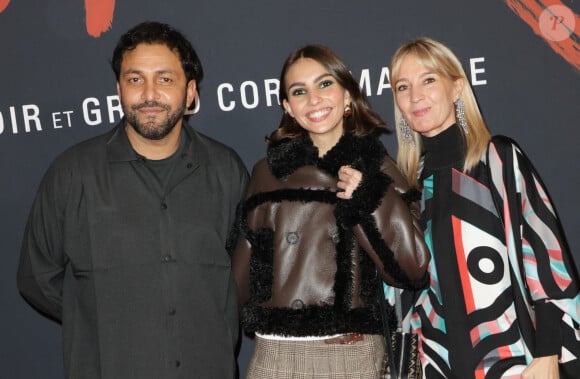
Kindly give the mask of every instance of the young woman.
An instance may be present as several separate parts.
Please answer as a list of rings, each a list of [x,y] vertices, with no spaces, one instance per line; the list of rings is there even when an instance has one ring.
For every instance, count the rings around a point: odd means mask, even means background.
[[[430,267],[431,287],[419,293],[411,323],[421,338],[422,362],[426,379],[441,378],[473,379],[478,378],[558,378],[558,362],[560,357],[562,377],[566,376],[564,366],[576,379],[580,370],[578,366],[580,310],[578,276],[556,213],[538,174],[517,144],[506,137],[491,137],[479,110],[473,93],[459,61],[447,47],[432,39],[422,38],[402,45],[393,56],[390,69],[399,144],[398,164],[411,185],[422,188],[424,205],[421,220],[432,256]]]
[[[380,278],[395,286],[422,289],[427,283],[428,250],[412,210],[418,215],[418,194],[408,194],[408,184],[376,136],[386,125],[371,109],[345,64],[327,47],[310,45],[293,52],[283,66],[280,83],[280,98],[284,111],[280,126],[269,136],[267,156],[254,167],[245,202],[241,205],[238,241],[233,254],[233,269],[238,283],[242,325],[246,332],[256,334],[255,350],[248,369],[248,378],[290,377],[295,378],[378,378],[384,352],[378,285]]]

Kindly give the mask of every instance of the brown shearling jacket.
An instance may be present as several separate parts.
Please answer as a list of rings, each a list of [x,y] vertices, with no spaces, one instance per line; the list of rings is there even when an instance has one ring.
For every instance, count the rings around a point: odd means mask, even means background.
[[[255,164],[245,201],[241,205],[238,226],[239,236],[233,252],[232,265],[238,288],[242,325],[247,333],[255,332],[288,336],[320,336],[353,332],[378,334],[381,330],[377,270],[386,282],[397,287],[422,288],[428,283],[427,266],[430,258],[417,218],[419,213],[418,196],[413,197],[403,177],[378,138],[346,135],[323,157],[319,158],[317,149],[307,136],[285,140],[270,148],[267,157]],[[363,179],[350,200],[336,198],[338,168],[348,164],[362,172]]]

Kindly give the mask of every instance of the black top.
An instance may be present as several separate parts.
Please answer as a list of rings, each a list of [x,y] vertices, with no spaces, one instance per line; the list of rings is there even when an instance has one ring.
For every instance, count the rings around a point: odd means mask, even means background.
[[[196,132],[188,126],[183,126],[187,139],[183,152],[178,154],[167,186],[161,187],[144,161],[132,149],[122,125],[118,125],[112,131],[74,146],[57,158],[44,177],[33,205],[24,238],[17,284],[24,297],[42,312],[63,324],[65,371],[68,378],[232,378],[235,371],[234,349],[237,341],[238,325],[235,285],[230,272],[230,258],[225,246],[237,204],[243,196],[248,176],[240,159],[231,149]]]
[[[505,349],[521,337],[516,327],[506,328],[507,324],[495,321],[513,318],[512,305],[514,301],[513,283],[506,265],[505,236],[502,223],[494,206],[489,189],[490,183],[486,166],[480,163],[467,173],[463,173],[465,146],[463,135],[456,124],[433,137],[422,137],[424,148],[424,166],[421,176],[424,192],[424,209],[422,215],[422,223],[427,226],[426,235],[432,250],[431,275],[433,283],[429,292],[428,306],[418,311],[422,318],[422,332],[425,339],[437,341],[444,349],[431,349],[434,345],[428,343],[427,353],[432,360],[448,359],[450,375],[461,379],[474,378],[476,369],[480,364],[494,369],[488,372],[491,378],[512,366],[526,364],[523,355],[494,356],[495,349]],[[535,337],[535,356],[558,354],[561,346],[559,323],[562,313],[556,306],[542,301],[534,305],[538,322]],[[483,357],[488,353],[495,358],[484,361]]]

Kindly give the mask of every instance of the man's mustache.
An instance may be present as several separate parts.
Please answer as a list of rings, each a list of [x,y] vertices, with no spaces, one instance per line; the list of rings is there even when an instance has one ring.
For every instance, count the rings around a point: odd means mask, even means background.
[[[161,103],[156,101],[148,101],[143,103],[131,106],[132,110],[138,110],[144,108],[157,107],[162,108],[167,111],[171,108],[166,104]]]

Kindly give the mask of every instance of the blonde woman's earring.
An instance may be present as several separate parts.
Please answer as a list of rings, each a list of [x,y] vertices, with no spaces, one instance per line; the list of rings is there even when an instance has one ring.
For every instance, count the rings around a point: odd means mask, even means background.
[[[405,118],[401,117],[398,123],[399,133],[401,137],[401,140],[405,143],[413,144],[414,143],[411,130]]]
[[[468,134],[468,125],[466,121],[465,114],[465,107],[464,103],[462,99],[459,99],[454,102],[456,118],[458,125],[463,129],[464,133],[464,134]]]

